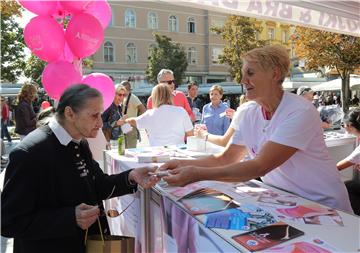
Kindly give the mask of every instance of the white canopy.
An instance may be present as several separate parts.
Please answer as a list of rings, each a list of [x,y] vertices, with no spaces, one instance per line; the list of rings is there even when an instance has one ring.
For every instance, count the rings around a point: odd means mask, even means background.
[[[342,81],[341,78],[340,78],[325,82],[318,85],[312,86],[311,89],[315,91],[324,91],[341,90]],[[351,75],[350,78],[350,87],[352,90],[359,89],[360,89],[360,76],[355,75]]]
[[[167,2],[178,5],[195,7],[219,12],[223,12],[227,14],[233,14],[269,20],[308,27],[360,37],[360,0],[353,1],[341,0],[334,1],[314,0],[294,0],[290,1],[268,0],[175,0],[157,0],[161,2]]]

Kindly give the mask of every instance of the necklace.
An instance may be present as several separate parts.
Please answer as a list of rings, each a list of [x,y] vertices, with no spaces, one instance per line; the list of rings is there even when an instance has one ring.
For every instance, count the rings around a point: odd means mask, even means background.
[[[266,111],[263,107],[261,107],[262,113],[264,120],[264,125],[262,131],[264,133],[265,133],[270,123],[271,119],[273,115],[273,112]]]

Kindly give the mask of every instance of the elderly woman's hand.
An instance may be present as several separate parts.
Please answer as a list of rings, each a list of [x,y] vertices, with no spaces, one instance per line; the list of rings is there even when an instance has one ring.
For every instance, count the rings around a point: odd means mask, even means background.
[[[97,219],[100,213],[98,206],[94,206],[85,204],[86,203],[81,203],[81,204],[75,207],[75,210],[76,222],[79,227],[85,230],[86,229],[90,227]]]
[[[164,179],[169,185],[176,186],[184,186],[193,182],[199,181],[200,179],[199,173],[198,171],[198,167],[194,166],[186,166],[182,167],[179,167],[170,171],[170,175],[168,176],[163,177],[163,181]]]
[[[154,185],[161,179],[154,175],[149,175],[149,172],[155,172],[157,169],[157,167],[140,167],[142,168],[137,168],[132,170],[129,174],[129,180],[133,181],[140,185],[141,187],[146,188],[150,188],[154,186]]]

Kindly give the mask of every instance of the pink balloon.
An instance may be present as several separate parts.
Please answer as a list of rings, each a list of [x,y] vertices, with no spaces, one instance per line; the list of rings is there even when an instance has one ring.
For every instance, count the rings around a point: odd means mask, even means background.
[[[94,4],[89,7],[85,12],[86,13],[93,15],[94,17],[98,19],[104,29],[108,26],[110,22],[112,17],[112,13],[111,8],[107,1],[105,0],[97,0]]]
[[[66,41],[65,43],[64,49],[62,53],[61,55],[60,53],[60,57],[56,60],[60,61],[64,61],[72,63],[74,60],[74,56],[67,43]]]
[[[64,90],[72,85],[80,83],[82,78],[81,74],[79,73],[71,63],[62,61],[58,61],[56,62],[52,62],[46,65],[42,74],[42,79],[41,77],[42,83],[44,88],[47,93],[52,99],[59,100]]]
[[[58,1],[60,2],[64,9],[65,10],[69,12],[74,14],[85,10],[89,8],[92,4],[93,5],[96,0],[77,0],[75,1],[63,0]]]
[[[102,27],[100,23],[96,18],[89,14],[81,13],[74,16],[70,21],[68,25],[65,33],[65,37],[68,44],[73,54],[79,58],[84,58],[91,55],[95,53],[102,43],[104,38],[104,32]]]
[[[114,99],[115,95],[115,88],[114,83],[110,77],[104,74],[100,73],[92,73],[83,78],[82,83],[86,84],[98,90],[103,96],[104,110],[106,110],[112,103]]]
[[[31,19],[24,29],[24,39],[26,44],[32,52],[34,54],[44,61],[50,62],[58,59],[60,55],[64,49],[65,41],[64,32],[60,25],[52,18],[47,16],[38,16]]]
[[[55,13],[57,5],[57,0],[38,1],[32,0],[19,0],[19,2],[23,7],[32,12],[38,15],[47,16],[49,16]]]

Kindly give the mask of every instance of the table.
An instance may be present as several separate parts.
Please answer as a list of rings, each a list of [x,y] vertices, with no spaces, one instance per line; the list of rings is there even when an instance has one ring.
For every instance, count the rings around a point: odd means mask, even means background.
[[[137,238],[136,251],[139,252],[179,252],[184,249],[180,247],[187,247],[192,252],[247,252],[247,250],[230,238],[240,231],[206,228],[203,224],[205,218],[204,215],[196,216],[192,215],[187,209],[172,196],[168,192],[172,189],[160,184],[152,189],[145,190],[140,189],[135,197],[137,203],[130,209],[124,213],[124,217],[113,219],[109,221],[112,233],[117,234],[123,234],[133,236]],[[283,245],[302,240],[305,238],[319,238],[329,243],[340,251],[355,252],[360,248],[360,220],[358,216],[352,215],[344,212],[338,211],[344,226],[299,224],[297,223],[285,222],[305,232],[305,236],[294,239],[284,243]],[[105,151],[105,160],[106,162],[105,171],[113,173],[118,173],[122,171],[138,167],[147,166],[150,164],[141,164],[137,163],[135,158],[120,156],[115,151]],[[216,183],[214,187],[219,187],[227,194],[237,200],[237,193],[232,192],[233,184],[225,183]],[[115,199],[115,204],[123,207],[127,206],[130,201],[128,195]],[[255,198],[238,199],[239,203],[256,203]],[[259,186],[278,192],[283,193],[283,192],[256,181]],[[134,225],[125,227],[122,223],[126,220],[131,220]],[[310,201],[299,198],[300,203],[313,203]],[[106,208],[110,206],[107,202]]]

